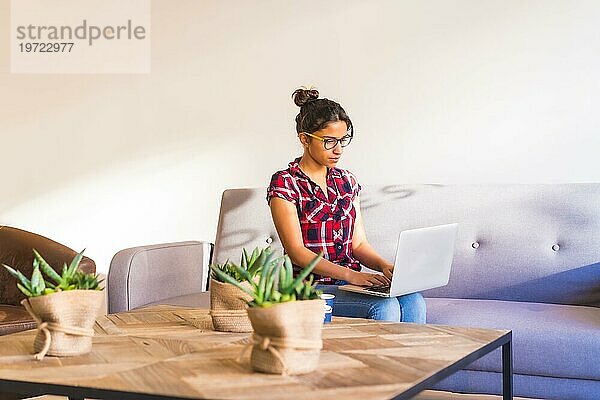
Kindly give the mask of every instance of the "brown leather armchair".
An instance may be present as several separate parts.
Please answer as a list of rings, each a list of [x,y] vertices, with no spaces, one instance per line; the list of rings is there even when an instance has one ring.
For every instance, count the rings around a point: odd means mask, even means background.
[[[32,272],[33,249],[37,250],[53,268],[62,268],[63,262],[69,264],[77,253],[71,249],[46,237],[8,226],[0,226],[0,336],[2,335],[35,328],[35,323],[19,303],[25,297],[16,286],[16,280],[1,265],[5,264],[19,270],[29,278]],[[96,268],[94,261],[84,256],[80,264],[80,269],[85,272],[95,272]]]

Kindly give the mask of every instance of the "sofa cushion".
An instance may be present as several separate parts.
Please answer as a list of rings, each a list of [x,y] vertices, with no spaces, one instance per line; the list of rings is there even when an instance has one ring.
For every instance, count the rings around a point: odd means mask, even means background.
[[[579,379],[524,375],[513,374],[513,387],[514,395],[533,399],[556,400],[596,400],[600,391],[600,381]],[[480,393],[501,395],[502,391],[502,373],[468,370],[460,370],[434,385],[432,389],[450,391],[456,391],[472,393]],[[501,396],[496,399],[501,400]]]
[[[16,332],[35,328],[36,324],[24,308],[20,306],[6,305],[0,304],[0,335],[4,335]]]
[[[600,309],[594,307],[559,305],[553,304],[484,300],[435,298],[426,298],[428,312],[427,323],[502,329],[511,329],[513,333],[513,363],[515,373],[520,374],[567,378],[591,379],[600,380],[600,370],[597,357],[600,352]],[[501,371],[501,353],[499,349],[472,364],[467,369],[487,371]]]

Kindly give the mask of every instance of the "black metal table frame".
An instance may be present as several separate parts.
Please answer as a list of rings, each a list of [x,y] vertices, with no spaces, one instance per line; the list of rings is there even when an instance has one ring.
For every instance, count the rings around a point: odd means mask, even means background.
[[[159,395],[111,390],[32,382],[24,382],[0,379],[0,392],[18,393],[27,396],[35,396],[48,394],[66,396],[71,400],[82,400],[86,398],[112,400],[181,400],[185,398]],[[503,400],[513,400],[512,342],[512,330],[508,332],[499,338],[432,375],[411,388],[392,398],[394,400],[406,400],[410,399],[422,391],[430,388],[437,383],[501,346],[502,350],[502,362]]]
[[[434,384],[439,382],[496,349],[502,346],[502,384],[503,388],[502,392],[503,400],[513,400],[513,377],[512,354],[512,331],[508,331],[506,334],[497,339],[449,366],[439,371],[423,381],[397,396],[392,400],[405,400],[410,399],[421,391],[431,388]]]

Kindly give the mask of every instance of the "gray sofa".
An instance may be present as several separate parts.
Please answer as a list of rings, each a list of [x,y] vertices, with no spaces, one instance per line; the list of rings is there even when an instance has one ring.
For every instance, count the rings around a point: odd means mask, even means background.
[[[401,230],[447,223],[458,222],[459,227],[451,277],[448,286],[424,292],[428,308],[427,323],[509,329],[513,330],[514,384],[516,396],[551,399],[600,399],[600,183],[584,184],[518,185],[431,185],[365,186],[361,194],[363,216],[369,240],[384,257],[393,260],[398,235]],[[265,199],[265,189],[228,189],[223,195],[212,261],[238,260],[241,248],[271,245],[282,251]],[[123,299],[137,289],[123,284],[132,273],[128,266],[139,264],[142,276],[156,270],[182,283],[172,272],[179,267],[186,251],[193,257],[194,248],[202,248],[204,253],[209,252],[210,244],[203,242],[188,242],[184,244],[157,245],[164,248],[158,264],[147,261],[146,251],[157,252],[156,247],[148,246],[124,251],[130,256],[116,255],[108,278],[110,311],[123,310]],[[498,394],[501,390],[501,354],[495,351],[439,384],[438,389],[466,392]],[[140,299],[135,306],[154,302],[198,306],[208,306],[205,284],[207,276],[206,257],[203,263],[196,259],[182,263],[198,265],[184,280],[198,282],[197,290],[182,296]],[[177,256],[178,262],[167,261]],[[173,246],[182,248],[173,253]]]

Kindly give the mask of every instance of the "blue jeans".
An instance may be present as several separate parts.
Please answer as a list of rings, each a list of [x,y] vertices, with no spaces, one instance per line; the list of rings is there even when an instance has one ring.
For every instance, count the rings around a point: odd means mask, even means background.
[[[426,306],[425,301],[421,293],[415,293],[397,297],[386,298],[350,292],[342,290],[338,290],[338,285],[327,285],[319,284],[316,288],[326,293],[335,295],[333,311],[333,316],[355,317],[398,322],[405,322],[426,323]]]

